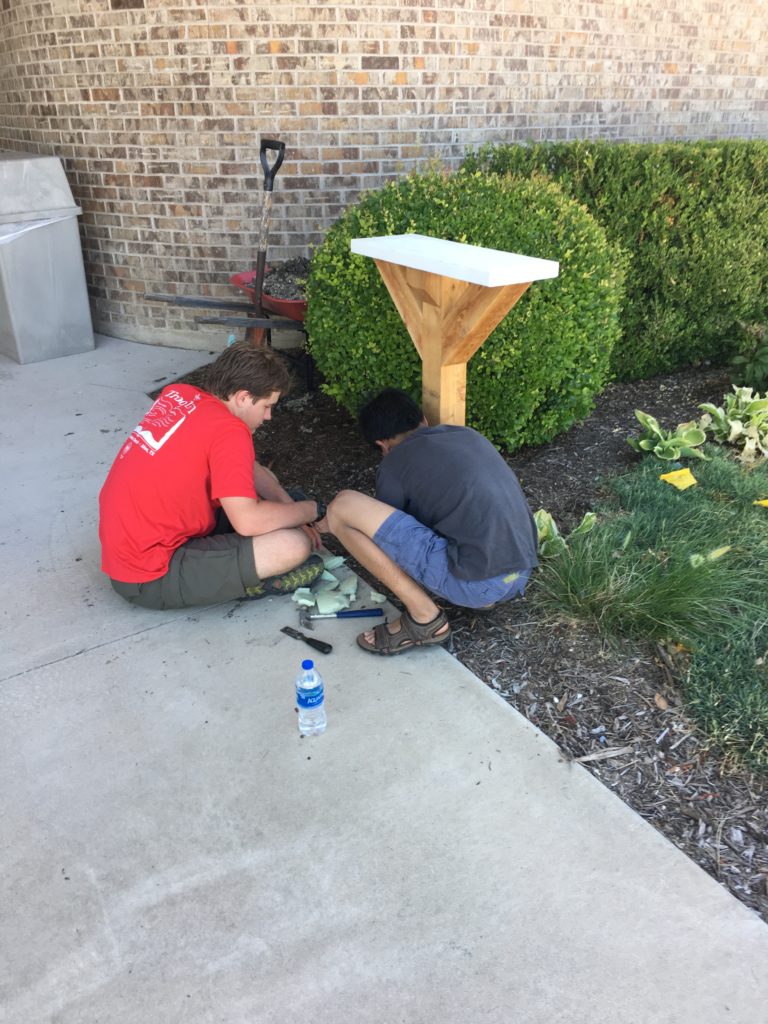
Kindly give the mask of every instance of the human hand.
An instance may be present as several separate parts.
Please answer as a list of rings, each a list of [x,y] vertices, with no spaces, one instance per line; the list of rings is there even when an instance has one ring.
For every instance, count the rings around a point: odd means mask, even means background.
[[[313,550],[319,550],[322,545],[319,528],[318,530],[319,524],[304,524],[301,527],[310,540]]]
[[[320,520],[313,524],[314,528],[321,534],[326,534],[331,532],[328,523],[327,516],[325,516]]]

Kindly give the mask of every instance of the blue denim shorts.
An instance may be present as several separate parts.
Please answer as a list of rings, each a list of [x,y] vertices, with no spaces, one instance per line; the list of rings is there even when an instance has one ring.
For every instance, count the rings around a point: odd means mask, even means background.
[[[468,581],[459,579],[451,573],[447,555],[447,540],[405,513],[397,509],[383,522],[372,539],[404,572],[433,593],[459,606],[478,608],[512,599],[523,594],[532,570],[528,569],[506,573],[486,580]]]

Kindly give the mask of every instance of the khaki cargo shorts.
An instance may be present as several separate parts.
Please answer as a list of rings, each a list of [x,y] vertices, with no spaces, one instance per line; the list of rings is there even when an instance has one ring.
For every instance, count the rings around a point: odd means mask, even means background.
[[[137,606],[157,610],[164,610],[220,603],[247,596],[245,588],[257,586],[260,582],[255,566],[252,539],[229,531],[189,540],[174,553],[164,576],[146,583],[132,584],[111,580],[113,588],[124,599]]]

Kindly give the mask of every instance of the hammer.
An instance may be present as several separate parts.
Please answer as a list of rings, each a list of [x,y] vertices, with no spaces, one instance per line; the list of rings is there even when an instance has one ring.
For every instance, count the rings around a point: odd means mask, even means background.
[[[310,613],[308,608],[299,606],[299,623],[300,627],[312,630],[314,628],[313,621],[317,619],[374,617],[382,617],[384,613],[382,609],[378,608],[374,609],[356,609],[341,611],[330,613]]]

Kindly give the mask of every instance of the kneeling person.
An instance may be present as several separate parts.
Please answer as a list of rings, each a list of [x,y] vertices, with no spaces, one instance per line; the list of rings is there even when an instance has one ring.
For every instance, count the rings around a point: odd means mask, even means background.
[[[155,609],[170,609],[287,592],[310,583],[323,571],[322,559],[311,550],[320,546],[320,537],[313,524],[324,517],[325,508],[313,500],[293,501],[272,473],[255,460],[252,432],[271,417],[272,408],[291,381],[283,360],[271,351],[239,344],[227,348],[207,370],[205,389],[179,383],[168,385],[123,445],[101,490],[99,534],[102,546],[102,566],[116,592],[132,604]]]
[[[403,602],[406,610],[396,623],[361,634],[356,640],[363,649],[382,654],[399,653],[413,646],[446,643],[451,632],[447,619],[428,592],[458,605],[477,609],[509,600],[523,593],[537,559],[537,530],[518,479],[489,441],[471,428],[449,425],[428,426],[419,407],[403,392],[389,388],[362,408],[359,418],[363,435],[384,454],[377,476],[375,499],[355,491],[342,491],[328,507],[328,528],[351,554]]]

